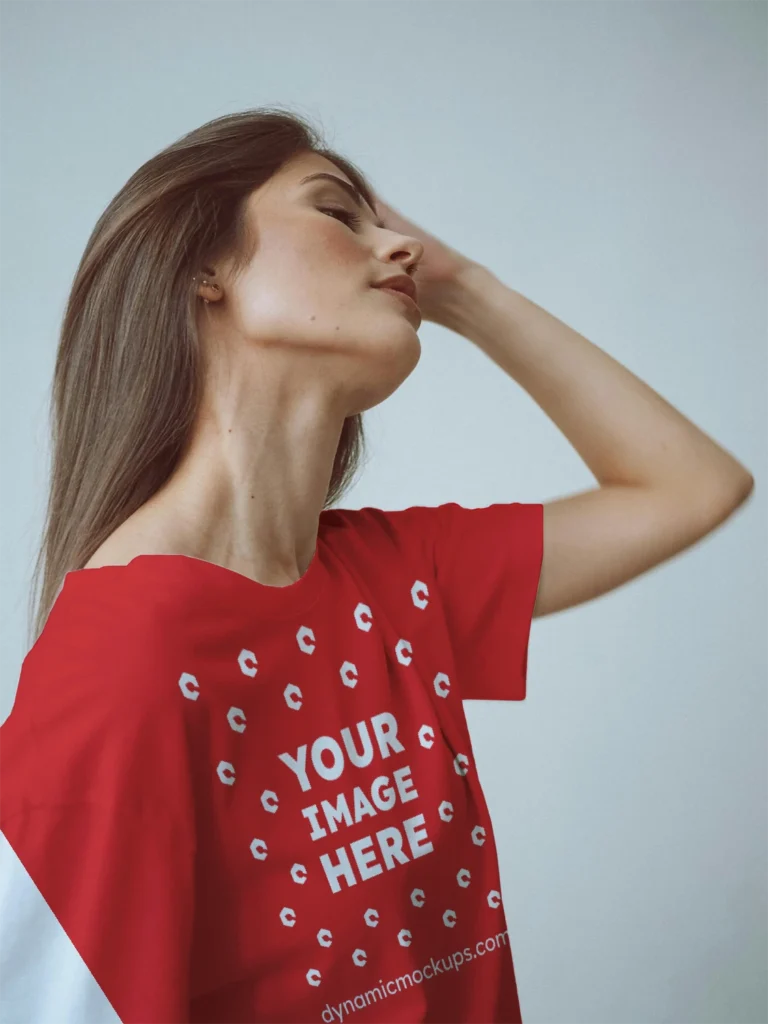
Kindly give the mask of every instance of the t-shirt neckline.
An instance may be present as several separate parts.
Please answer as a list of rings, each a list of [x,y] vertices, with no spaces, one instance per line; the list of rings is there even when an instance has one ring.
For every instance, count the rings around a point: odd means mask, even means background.
[[[129,578],[138,581],[146,581],[149,597],[153,583],[166,585],[170,582],[179,587],[183,597],[199,593],[210,600],[232,602],[246,610],[257,610],[263,615],[281,615],[304,611],[314,604],[320,596],[326,579],[325,553],[319,533],[314,554],[308,567],[299,579],[285,586],[267,585],[227,567],[195,556],[176,553],[147,553],[134,556],[128,563],[67,571],[64,581],[76,582],[77,586]]]

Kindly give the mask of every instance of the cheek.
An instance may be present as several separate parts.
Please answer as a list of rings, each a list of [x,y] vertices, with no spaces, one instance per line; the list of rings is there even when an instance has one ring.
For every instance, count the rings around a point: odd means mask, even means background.
[[[327,338],[332,332],[348,334],[343,325],[348,318],[344,315],[345,293],[340,278],[342,272],[337,268],[331,273],[327,265],[314,267],[298,254],[293,254],[261,273],[255,272],[239,291],[238,325],[245,337],[265,343],[305,342],[314,338]]]
[[[324,334],[337,328],[346,334],[347,313],[364,310],[375,318],[376,299],[367,294],[366,284],[371,272],[372,257],[355,236],[329,217],[308,229],[306,219],[295,229],[288,230],[285,224],[273,232],[264,231],[260,236],[259,248],[251,264],[242,277],[238,289],[238,317],[243,333],[251,337],[285,336],[297,330],[305,334],[315,328]],[[386,304],[382,303],[382,313],[386,319]]]

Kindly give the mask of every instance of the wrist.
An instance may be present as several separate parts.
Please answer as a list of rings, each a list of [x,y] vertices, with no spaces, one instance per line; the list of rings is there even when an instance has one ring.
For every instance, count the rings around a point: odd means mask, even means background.
[[[485,265],[470,261],[442,288],[437,315],[433,318],[437,323],[467,337],[473,326],[478,323],[491,300],[494,287],[499,287],[500,281]]]

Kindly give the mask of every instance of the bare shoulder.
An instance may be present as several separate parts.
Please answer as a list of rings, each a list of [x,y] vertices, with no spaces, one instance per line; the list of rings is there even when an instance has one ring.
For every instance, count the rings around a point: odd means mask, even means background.
[[[169,540],[158,527],[154,528],[148,520],[140,522],[131,516],[125,523],[121,524],[96,550],[84,565],[85,569],[114,565],[126,565],[136,556],[144,554],[159,554],[174,553]]]
[[[89,569],[112,565],[125,565],[129,563],[135,555],[134,553],[127,553],[124,551],[113,550],[109,540],[102,545],[97,550],[85,564],[82,568]]]

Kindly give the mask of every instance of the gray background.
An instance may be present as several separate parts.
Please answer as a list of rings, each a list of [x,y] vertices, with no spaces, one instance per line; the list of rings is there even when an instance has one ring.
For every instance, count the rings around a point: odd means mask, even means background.
[[[754,2],[393,2],[7,3],[2,4],[2,543],[2,720],[10,713],[25,648],[27,591],[43,514],[48,457],[46,407],[60,320],[76,264],[101,209],[139,165],[178,136],[214,116],[256,105],[288,104],[324,127],[328,141],[364,167],[384,199],[581,332],[638,375],[741,460],[757,478],[751,502],[694,548],[597,601],[533,622],[529,659],[529,696],[524,703],[468,702],[465,709],[500,851],[504,898],[525,1023],[766,1022],[766,1004],[766,316],[766,4]],[[576,452],[528,394],[467,340],[433,324],[423,324],[421,363],[397,392],[366,416],[372,458],[343,506],[549,501],[596,484]]]

